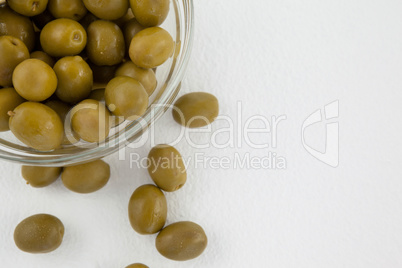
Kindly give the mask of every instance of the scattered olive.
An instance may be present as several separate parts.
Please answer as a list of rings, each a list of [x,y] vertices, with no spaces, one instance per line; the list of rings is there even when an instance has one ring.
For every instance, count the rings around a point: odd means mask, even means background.
[[[19,39],[15,37],[11,36],[0,36],[0,86],[7,87],[12,86],[12,74],[16,66],[25,60],[29,58],[29,52],[25,44]]]
[[[148,171],[152,179],[158,187],[165,191],[170,192],[176,191],[182,187],[185,183],[187,179],[187,175],[186,170],[181,154],[173,147],[169,145],[164,144],[160,144],[151,149],[148,155]]]
[[[54,68],[58,81],[56,92],[57,97],[61,100],[68,103],[76,103],[88,97],[91,92],[93,84],[93,75],[92,71],[87,63],[79,56],[69,56],[61,59],[55,64]]]
[[[135,231],[141,234],[153,234],[158,232],[162,229],[165,224],[167,215],[167,203],[166,198],[163,193],[160,189],[153,185],[143,185],[136,189],[132,195],[129,202],[128,210],[129,218],[131,225]]]
[[[41,32],[40,37],[40,42],[42,47],[45,52],[51,56],[56,57],[61,57],[75,55],[80,53],[85,47],[87,43],[87,35],[85,29],[77,22],[71,19],[61,18],[52,21],[45,25]]]
[[[156,88],[157,84],[157,81],[155,73],[152,69],[145,69],[138,67],[131,61],[127,61],[123,63],[122,63],[118,69],[117,68],[115,76],[127,76],[135,79],[141,83],[145,89],[149,97],[152,94]]]
[[[18,95],[14,88],[4,88],[0,89],[0,132],[9,130],[9,118],[8,112],[13,110],[19,105],[25,101],[23,98]]]
[[[21,250],[30,253],[47,253],[55,250],[61,245],[63,238],[65,232],[63,223],[56,217],[48,214],[38,214],[29,217],[19,223],[15,229],[14,234],[14,240],[17,247]]]
[[[78,104],[72,109],[71,114],[71,122],[73,131],[77,133],[82,140],[89,142],[99,142],[104,141],[107,137],[110,130],[110,126],[109,122],[110,112],[106,108],[104,104],[95,100],[87,99]]]
[[[107,85],[105,91],[105,100],[108,107],[113,113],[118,116],[122,116],[126,119],[135,120],[142,116],[145,112],[148,106],[148,95],[141,83],[130,77],[120,76],[112,79]]]
[[[102,160],[97,160],[92,162],[91,162],[74,166],[69,166],[64,168],[61,176],[63,184],[65,185],[65,187],[74,192],[83,194],[90,193],[94,192],[99,190],[105,186],[109,180],[110,176],[110,166]]]
[[[144,26],[147,27],[157,26],[163,23],[167,16],[169,12],[169,8],[170,0],[130,0],[130,5],[134,15],[138,22]]]
[[[56,75],[52,68],[46,63],[40,60],[36,59],[27,59],[18,65],[15,69],[12,78],[13,84],[15,88],[19,95],[28,100],[33,101],[41,101],[45,100],[51,96],[55,91],[58,83]]]
[[[207,245],[208,240],[206,235],[202,227],[195,223],[187,221],[183,222],[178,222],[170,225],[164,228],[158,235],[156,239],[156,247],[159,253],[165,257],[172,260],[179,261],[184,261],[188,260],[193,259],[201,255],[205,249]]]
[[[175,103],[172,112],[173,117],[176,122],[186,127],[192,128],[196,128],[205,126],[211,124],[215,120],[219,113],[219,104],[217,98],[211,94],[203,92],[194,92],[181,96]]]
[[[46,187],[56,181],[60,175],[62,170],[62,168],[58,167],[50,167],[30,166],[22,166],[21,172],[23,177],[27,182],[27,183],[33,187],[38,188]]]
[[[10,118],[9,124],[12,132],[19,140],[30,147],[40,151],[50,151],[59,148],[63,139],[63,125],[57,113],[47,106],[43,104],[34,102],[24,102],[15,108],[13,112],[9,112]]]
[[[175,48],[174,42],[170,34],[165,30],[159,27],[152,27],[143,30],[136,34],[132,40],[130,46],[129,51],[129,55],[134,64],[140,67],[145,68],[154,68],[164,63],[168,58],[172,56]]]

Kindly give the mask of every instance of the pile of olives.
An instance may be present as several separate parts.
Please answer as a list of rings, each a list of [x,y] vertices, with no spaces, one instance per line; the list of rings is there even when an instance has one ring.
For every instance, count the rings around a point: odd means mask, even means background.
[[[108,136],[110,129],[125,120],[136,120],[144,114],[148,106],[149,98],[157,87],[155,68],[167,61],[174,54],[176,45],[168,32],[159,26],[165,21],[169,11],[170,0],[38,0],[32,1],[16,0],[0,1],[0,131],[11,131],[21,142],[38,151],[51,151],[80,140],[93,143],[103,142]],[[164,192],[172,192],[181,189],[187,181],[186,167],[180,153],[173,146],[162,144],[152,148],[148,156],[148,172],[154,184],[142,185],[133,192],[128,205],[128,216],[132,228],[140,234],[156,234],[155,246],[160,254],[171,260],[184,261],[198,257],[206,248],[208,240],[203,228],[194,222],[186,221],[178,222],[165,226],[168,213],[167,202]],[[109,165],[101,159],[79,165],[64,167],[49,167],[23,166],[21,172],[23,177],[30,186],[38,188],[49,186],[60,177],[65,187],[74,192],[82,194],[92,193],[101,189],[107,184],[111,175]],[[55,250],[61,245],[65,230],[63,223],[57,217],[47,214],[38,214],[29,217],[18,224],[14,233],[15,244],[21,250],[30,253],[47,253]],[[177,123],[190,128],[203,127],[213,122],[219,113],[218,101],[212,94],[195,92],[183,96],[175,103],[172,116]],[[145,264],[135,263],[125,268],[148,268]],[[70,125],[72,131],[65,131],[66,122]],[[160,166],[161,161],[167,161],[168,165]]]
[[[9,0],[0,7],[0,131],[10,131],[24,144],[38,151],[50,151],[81,141],[96,143],[104,141],[108,136],[111,128],[126,120],[136,120],[144,114],[149,104],[149,98],[157,86],[155,69],[174,55],[176,45],[171,35],[160,26],[168,16],[170,0],[73,0],[69,1],[55,0],[37,0],[33,1]]]

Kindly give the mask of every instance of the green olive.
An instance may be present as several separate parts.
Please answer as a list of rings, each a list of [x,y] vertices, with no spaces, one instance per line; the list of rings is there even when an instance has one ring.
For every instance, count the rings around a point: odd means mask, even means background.
[[[154,68],[164,63],[168,58],[172,56],[175,48],[175,44],[170,34],[165,30],[159,27],[152,27],[143,30],[136,34],[132,40],[130,46],[129,51],[129,55],[134,64],[140,67],[145,68]]]
[[[134,15],[137,20],[141,24],[146,27],[150,27],[157,26],[163,23],[167,16],[169,12],[169,8],[170,0],[130,0],[130,5]]]
[[[162,229],[165,224],[167,215],[167,203],[166,198],[163,193],[160,189],[153,185],[143,185],[136,189],[132,195],[129,202],[128,211],[130,223],[134,230],[140,234],[154,234],[158,232]]]
[[[30,147],[40,151],[50,151],[60,147],[63,139],[63,125],[57,113],[45,105],[40,103],[30,102],[25,102],[21,104],[10,113],[10,119],[9,123],[12,133],[22,142]]]
[[[25,101],[23,98],[18,95],[14,88],[4,88],[0,89],[0,132],[9,130],[9,118],[8,112],[13,110],[19,105]]]
[[[72,108],[72,107],[60,101],[56,100],[51,100],[45,103],[45,105],[49,107],[55,111],[59,116],[64,126],[69,126],[67,125],[71,123],[69,117],[69,113]],[[74,132],[70,129],[66,128],[64,130],[64,136],[62,144],[65,145],[75,143],[79,140],[79,136]]]
[[[122,116],[126,119],[131,120],[135,120],[142,116],[145,112],[148,106],[148,95],[141,83],[130,77],[120,76],[112,79],[107,85],[105,91],[105,100],[108,107],[113,113],[118,116]]]
[[[17,247],[21,250],[25,252],[32,253],[47,253],[56,250],[62,243],[65,230],[63,224],[57,217],[47,214],[36,214],[25,219],[16,226],[14,233],[14,240]]]
[[[21,63],[15,68],[12,79],[15,89],[19,95],[28,100],[33,101],[41,101],[45,100],[51,96],[55,92],[57,85],[57,78],[55,73],[51,67],[43,61],[36,59],[27,59]]]
[[[169,145],[164,144],[160,144],[151,149],[148,155],[148,171],[152,179],[158,187],[165,191],[170,192],[175,191],[179,189],[185,184],[187,177],[186,169],[181,154],[173,147]]]
[[[88,42],[86,50],[89,58],[93,63],[100,66],[105,65],[114,65],[118,64],[123,60],[125,53],[125,45],[123,33],[120,29],[115,23],[108,21],[98,20],[91,23],[88,28]]]
[[[33,25],[29,18],[25,17],[14,12],[6,6],[4,7],[0,7],[0,36],[5,35],[13,36],[20,39],[27,47],[29,51],[33,50],[35,43],[35,35]]]
[[[159,253],[165,257],[172,260],[179,261],[184,261],[188,260],[193,259],[201,255],[205,249],[207,245],[208,241],[207,237],[202,227],[195,223],[187,221],[183,222],[178,222],[170,225],[164,228],[158,235],[156,239],[156,247]]]
[[[131,42],[134,36],[139,32],[145,29],[145,27],[138,23],[138,21],[134,18],[132,18],[124,24],[123,29],[122,27],[125,40],[126,48],[126,52],[128,53]]]
[[[81,20],[86,14],[87,10],[82,1],[83,0],[71,0],[67,1],[63,0],[49,0],[48,7],[48,9],[52,15],[56,18],[66,18],[71,19],[77,21]]]
[[[107,137],[109,133],[110,129],[110,122],[109,124],[110,112],[106,108],[104,104],[95,100],[87,99],[78,104],[72,109],[71,114],[71,122],[73,131],[77,133],[82,140],[89,142],[99,142],[104,141]]]
[[[23,177],[27,182],[27,183],[33,187],[38,188],[46,187],[56,181],[60,175],[62,170],[62,168],[58,167],[50,167],[30,166],[22,166],[21,172]]]
[[[149,267],[143,264],[139,263],[134,263],[136,264],[132,264],[126,267],[127,268],[149,268]]]
[[[34,16],[39,14],[45,11],[46,8],[48,3],[48,0],[8,0],[7,2],[10,7],[15,11],[20,14],[26,16]]]
[[[128,0],[83,0],[84,4],[88,10],[92,13],[97,17],[101,19],[108,20],[115,20],[120,18],[126,14],[129,6]]]
[[[110,166],[102,160],[98,160],[80,165],[66,167],[64,168],[61,176],[63,184],[65,185],[65,187],[74,192],[83,194],[90,193],[94,192],[99,190],[105,186],[109,180],[110,176]]]
[[[119,68],[116,71],[115,77],[116,76],[127,76],[135,79],[141,83],[145,89],[149,97],[150,96],[151,96],[154,91],[155,90],[157,85],[157,81],[155,73],[152,69],[145,69],[138,67],[131,61],[125,61],[127,62],[121,64]]]
[[[45,26],[41,32],[40,37],[40,42],[42,47],[45,52],[51,56],[56,57],[61,57],[75,55],[79,54],[85,47],[87,43],[87,35],[85,29],[77,22],[71,19],[61,18],[62,19],[57,19],[50,22]]]
[[[53,67],[55,63],[54,59],[46,53],[42,51],[34,51],[36,52],[32,52],[30,56],[33,59],[37,59],[42,61],[46,63],[51,67],[53,68]]]
[[[15,37],[9,36],[0,36],[0,86],[7,87],[12,86],[12,74],[16,66],[25,60],[29,58],[29,52],[25,44],[19,39]]]
[[[219,105],[218,101],[215,96],[211,94],[202,92],[194,92],[182,96],[175,102],[174,107],[172,111],[173,117],[176,122],[186,127],[192,128],[196,128],[205,126],[211,124],[215,120],[219,113]]]
[[[69,56],[61,59],[55,64],[54,68],[58,81],[56,92],[57,97],[61,100],[68,103],[76,103],[88,97],[91,92],[93,84],[93,76],[92,71],[87,63],[79,56]]]

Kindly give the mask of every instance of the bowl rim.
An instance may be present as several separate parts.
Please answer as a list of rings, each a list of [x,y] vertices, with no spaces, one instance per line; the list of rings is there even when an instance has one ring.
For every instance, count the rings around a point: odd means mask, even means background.
[[[180,91],[181,83],[185,75],[191,54],[194,36],[194,11],[193,0],[172,0],[177,13],[177,2],[183,3],[184,14],[183,27],[184,37],[180,41],[182,44],[180,54],[182,59],[177,63],[173,63],[171,69],[170,77],[168,77],[166,87],[155,103],[151,104],[141,119],[141,125],[136,121],[131,122],[122,133],[112,139],[108,139],[104,142],[98,145],[91,145],[86,149],[74,154],[68,154],[68,152],[62,152],[64,149],[55,154],[55,152],[39,152],[34,150],[30,151],[18,149],[5,140],[0,139],[0,159],[18,163],[25,165],[46,166],[65,166],[88,162],[97,159],[105,157],[119,150],[138,138],[167,111],[168,107],[172,104]],[[175,76],[171,76],[175,65],[177,65]],[[176,16],[176,20],[181,19]]]

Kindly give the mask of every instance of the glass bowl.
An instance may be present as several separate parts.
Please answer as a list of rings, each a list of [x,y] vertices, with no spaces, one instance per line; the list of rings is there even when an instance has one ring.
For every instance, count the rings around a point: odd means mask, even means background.
[[[156,73],[158,84],[157,88],[150,98],[150,104],[145,114],[139,120],[133,121],[126,121],[112,129],[109,136],[104,142],[97,144],[86,143],[81,141],[73,145],[66,145],[59,149],[49,152],[40,152],[28,147],[19,141],[10,131],[4,132],[0,132],[0,159],[2,159],[26,165],[49,166],[64,166],[77,164],[101,158],[114,152],[139,138],[149,126],[155,123],[166,111],[170,107],[177,95],[180,89],[180,85],[185,73],[191,52],[193,33],[193,0],[172,0],[170,4],[170,12],[166,20],[161,26],[171,34],[176,43],[176,48],[173,56],[166,62],[156,69]]]

